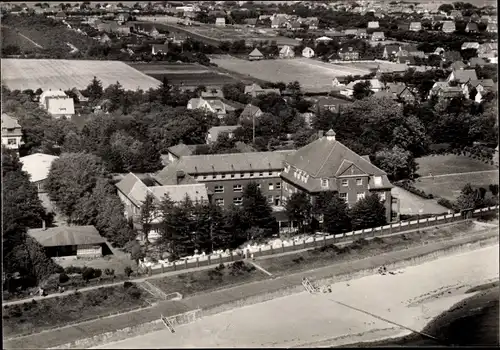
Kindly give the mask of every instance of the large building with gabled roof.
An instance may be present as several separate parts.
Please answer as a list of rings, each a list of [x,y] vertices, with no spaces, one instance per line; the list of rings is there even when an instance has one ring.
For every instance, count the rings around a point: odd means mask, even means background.
[[[379,194],[386,207],[386,213],[387,221],[391,221],[391,209],[392,203],[391,192],[392,186],[385,172],[371,163],[368,157],[360,156],[339,142],[334,131],[330,130],[324,135],[320,134],[318,139],[303,147],[287,157],[284,162],[284,171],[280,174],[283,182],[283,197],[286,198],[297,192],[305,192],[313,198],[322,192],[329,191],[336,192],[351,206],[364,197],[374,192]]]

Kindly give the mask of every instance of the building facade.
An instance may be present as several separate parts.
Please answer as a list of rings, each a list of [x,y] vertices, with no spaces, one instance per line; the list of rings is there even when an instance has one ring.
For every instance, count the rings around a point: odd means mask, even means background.
[[[386,220],[391,222],[392,212],[391,184],[388,179],[386,173],[372,164],[367,157],[361,157],[336,140],[335,132],[331,129],[324,137],[321,133],[317,140],[303,147],[285,159],[284,168],[281,177],[283,184],[283,197],[285,202],[293,193],[304,192],[311,196],[313,202],[316,196],[322,192],[329,191],[337,192],[346,202],[350,208],[358,201],[372,193],[378,193],[386,208]]]
[[[163,185],[169,183],[169,174],[181,171],[198,181],[205,184],[208,192],[211,196],[212,203],[228,208],[234,205],[238,206],[242,204],[243,198],[243,189],[251,182],[257,183],[265,197],[272,206],[282,206],[281,196],[282,182],[280,176],[283,166],[283,162],[286,156],[291,154],[295,151],[280,151],[276,152],[261,152],[188,156],[182,157],[177,161],[167,166],[155,176],[156,181]]]
[[[20,146],[22,145],[22,131],[21,127],[16,119],[2,112],[1,121],[1,130],[2,144],[9,149],[12,149],[18,151]]]

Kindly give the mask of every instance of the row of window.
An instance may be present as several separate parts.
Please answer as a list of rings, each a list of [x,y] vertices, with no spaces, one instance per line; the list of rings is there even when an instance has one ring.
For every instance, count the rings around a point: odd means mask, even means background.
[[[268,183],[268,190],[280,190],[281,188],[281,184],[282,183],[279,182],[275,183]],[[224,185],[217,185],[215,186],[214,187],[214,193],[224,193]],[[239,184],[235,184],[234,186],[233,184],[233,192],[242,192],[243,190],[243,185]],[[257,184],[257,188],[261,189],[261,184]]]
[[[361,193],[357,193],[357,197],[356,199],[357,201],[361,200],[365,198],[365,192],[359,192]],[[339,197],[347,202],[348,202],[348,193],[339,193]],[[385,191],[381,193],[379,193],[380,199],[381,201],[385,201],[386,197]]]
[[[223,174],[201,175],[195,176],[193,177],[197,180],[209,180],[235,178],[246,178],[244,177],[250,178],[257,177],[274,176],[278,177],[280,173],[279,171],[275,172],[271,171],[267,171],[269,172],[259,172],[239,173]]]
[[[281,202],[281,197],[279,196],[280,195],[276,196],[269,195],[267,198],[269,204],[279,206]],[[232,203],[237,206],[242,204],[242,197],[234,197]],[[223,206],[224,206],[225,202],[223,198],[216,198],[214,201],[216,205]]]

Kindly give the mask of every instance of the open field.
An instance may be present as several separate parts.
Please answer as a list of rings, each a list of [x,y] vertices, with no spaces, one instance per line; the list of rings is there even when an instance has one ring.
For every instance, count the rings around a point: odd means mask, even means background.
[[[123,285],[98,289],[82,293],[74,294],[39,301],[29,302],[21,305],[3,306],[3,322],[4,336],[9,337],[30,333],[34,333],[39,332],[45,329],[61,326],[78,321],[82,322],[88,319],[92,319],[118,312],[121,310],[125,311],[143,306],[148,306],[148,304],[144,299],[144,292],[134,284],[126,288]]]
[[[232,84],[239,81],[230,75],[217,72],[214,68],[191,64],[171,64],[149,63],[129,63],[129,65],[140,72],[160,81],[165,77],[167,78],[170,84],[185,87],[196,87],[200,85],[204,85],[208,88],[217,87],[221,87],[225,84]]]
[[[283,82],[288,83],[297,80],[305,91],[311,92],[320,91],[330,91],[332,87],[332,80],[336,77],[350,75],[364,75],[370,73],[369,70],[352,67],[346,67],[305,58],[266,60],[252,62],[228,56],[214,56],[210,58],[212,62],[225,69],[264,80],[275,82]]]
[[[329,245],[297,254],[280,256],[278,257],[258,260],[259,267],[260,266],[274,275],[284,275],[295,272],[307,270],[329,265],[333,262],[337,263],[365,258],[382,254],[386,252],[424,244],[425,241],[433,240],[446,239],[472,234],[485,229],[483,227],[471,222],[463,222],[455,225],[435,228],[431,228],[424,230],[400,235],[400,234],[381,238],[377,237],[371,240],[359,240],[346,246],[338,245]]]
[[[2,81],[6,86],[12,90],[17,89],[22,90],[29,89],[36,90],[40,87],[43,91],[51,89],[56,90],[60,89],[65,90],[75,87],[78,89],[85,89],[91,82],[95,75],[101,81],[104,88],[119,81],[122,86],[125,90],[130,90],[156,88],[161,82],[136,70],[124,63],[116,61],[59,60],[53,59],[3,59],[1,72],[2,74]]]
[[[41,48],[41,46],[36,44],[36,43],[21,34],[17,32],[13,29],[5,27],[6,26],[1,26],[1,32],[0,32],[2,39],[2,47],[5,47],[9,45],[14,45],[19,46],[20,50],[25,52],[28,51],[32,51]]]
[[[433,176],[437,175],[452,174],[458,173],[475,172],[487,170],[497,170],[495,166],[487,164],[476,159],[470,157],[459,155],[437,155],[435,156],[429,156],[418,158],[416,160],[418,167],[417,173],[421,176],[428,176],[430,172]]]
[[[473,188],[477,188],[482,187],[488,190],[489,184],[498,184],[499,173],[497,169],[496,171],[489,171],[474,173],[470,173],[451,175],[436,176],[432,178],[428,177],[424,178],[417,178],[414,184],[415,188],[422,190],[426,193],[441,197],[450,200],[456,200],[462,189],[467,183],[471,184]]]
[[[433,318],[459,301],[469,297],[463,292],[470,287],[497,278],[499,272],[498,245],[440,259],[405,269],[394,275],[374,275],[331,285],[332,293],[312,295],[305,292],[237,309],[207,317],[190,324],[178,326],[174,335],[167,330],[160,331],[104,346],[99,348],[144,348],[211,347],[277,347],[314,346],[318,344],[333,346],[361,340],[372,340],[382,337],[395,336],[410,333],[405,329],[364,312],[369,312],[398,324],[420,330]],[[362,311],[352,309],[348,306],[354,306]],[[390,291],[390,297],[386,294]]]

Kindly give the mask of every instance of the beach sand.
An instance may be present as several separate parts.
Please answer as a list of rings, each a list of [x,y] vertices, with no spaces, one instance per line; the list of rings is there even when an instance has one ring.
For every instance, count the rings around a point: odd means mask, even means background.
[[[310,295],[305,292],[237,309],[200,319],[194,323],[178,326],[174,335],[167,330],[147,334],[95,348],[108,349],[199,347],[268,347],[335,346],[364,341],[371,341],[411,334],[409,330],[372,316],[336,303],[336,301],[364,310],[398,324],[420,331],[435,317],[458,302],[472,295],[463,293],[470,287],[498,279],[499,273],[499,246],[495,245],[473,251],[439,259],[416,266],[406,268],[395,275],[374,275],[332,285],[332,293]]]

